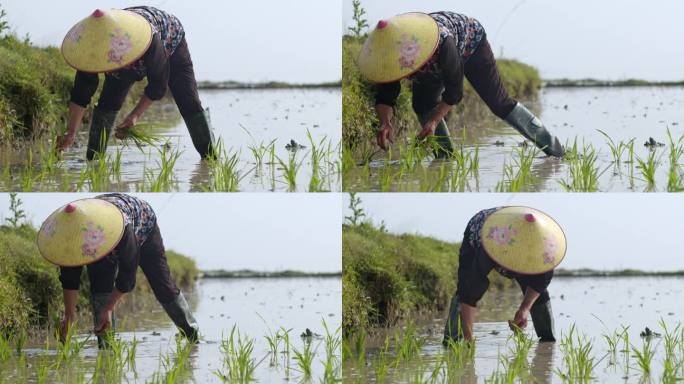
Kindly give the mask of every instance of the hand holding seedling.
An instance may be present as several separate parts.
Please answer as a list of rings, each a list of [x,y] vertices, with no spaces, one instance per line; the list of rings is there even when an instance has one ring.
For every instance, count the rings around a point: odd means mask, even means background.
[[[426,138],[435,134],[436,127],[438,122],[431,119],[427,123],[423,125],[423,129],[418,133],[417,137],[419,140],[422,139]]]
[[[126,138],[128,134],[128,131],[136,125],[138,117],[134,115],[128,115],[121,124],[118,125],[115,132],[115,137],[121,140]]]
[[[94,333],[98,336],[102,336],[107,330],[111,328],[112,324],[112,309],[105,308],[100,314],[100,319],[99,323],[95,326]]]

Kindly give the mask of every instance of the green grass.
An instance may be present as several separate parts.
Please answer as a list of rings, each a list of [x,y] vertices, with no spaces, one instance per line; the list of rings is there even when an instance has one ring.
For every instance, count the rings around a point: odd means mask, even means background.
[[[218,370],[213,373],[219,378],[224,381],[238,383],[247,383],[253,381],[254,372],[257,365],[255,360],[252,356],[254,349],[254,340],[241,336],[239,331],[235,325],[231,329],[229,336],[221,341],[220,349],[223,355],[224,370]]]

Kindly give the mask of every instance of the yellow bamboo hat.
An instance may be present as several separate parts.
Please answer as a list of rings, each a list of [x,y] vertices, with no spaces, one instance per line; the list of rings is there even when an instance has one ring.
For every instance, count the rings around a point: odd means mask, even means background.
[[[432,56],[437,48],[439,40],[439,33],[438,26],[434,19],[425,13],[407,13],[398,15],[386,20],[380,20],[375,28],[369,35],[362,48],[357,61],[361,74],[370,81],[376,83],[386,83],[396,81],[412,74],[422,67]]]
[[[566,237],[560,225],[544,212],[528,207],[515,206],[503,208],[493,213],[485,220],[480,234],[485,251],[496,263],[508,270],[522,274],[531,275],[545,273],[557,267],[564,258],[566,251]]]
[[[112,203],[99,199],[90,198],[75,201],[64,206],[53,212],[43,223],[38,234],[38,247],[42,256],[49,261],[60,266],[79,266],[93,263],[110,253],[122,238],[124,229],[124,219],[120,210]]]
[[[131,11],[114,9],[104,10],[97,9],[91,15],[80,21],[70,29],[63,41],[61,49],[63,56],[68,64],[77,70],[90,73],[99,73],[113,71],[124,67],[140,59],[147,50],[152,40],[152,27],[148,21],[140,15]]]

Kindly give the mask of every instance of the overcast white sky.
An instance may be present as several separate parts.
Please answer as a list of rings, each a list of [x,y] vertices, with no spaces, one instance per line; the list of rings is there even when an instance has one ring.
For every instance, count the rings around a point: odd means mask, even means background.
[[[503,48],[504,56],[519,59],[537,67],[544,78],[578,78],[591,77],[607,79],[639,78],[653,80],[684,80],[684,45],[680,42],[684,32],[684,24],[681,20],[684,13],[684,2],[679,0],[576,0],[572,1],[526,0],[483,0],[462,2],[439,0],[362,0],[370,25],[374,26],[378,20],[397,14],[413,11],[429,12],[446,10],[466,14],[477,19],[484,25],[494,52],[498,56]],[[343,0],[344,27],[351,25],[352,14],[351,0]]]
[[[176,0],[121,1],[105,0],[96,1],[80,0],[57,1],[49,0],[2,0],[0,4],[7,12],[10,24],[20,36],[30,34],[31,40],[40,45],[60,45],[64,36],[74,24],[94,11],[95,7],[106,8],[121,8],[143,4],[157,7],[176,15],[184,26],[198,80],[217,80],[259,81],[274,80],[308,83],[339,80],[341,76],[341,42],[339,34],[341,27],[341,0],[305,0],[289,1],[267,0],[233,1],[211,0],[192,1]]]
[[[535,193],[519,194],[484,194],[473,193],[439,194],[372,193],[359,195],[363,202],[362,206],[374,223],[385,222],[388,229],[394,233],[418,233],[453,242],[461,242],[467,221],[481,209],[506,205],[524,205],[540,209],[555,218],[564,229],[568,242],[568,253],[561,267],[570,269],[587,268],[611,270],[629,268],[648,270],[684,270],[683,239],[684,196],[677,194],[610,193],[602,194]],[[343,203],[348,206],[348,195]],[[345,216],[350,213],[345,208]]]
[[[211,193],[149,193],[145,194],[133,194],[149,202],[157,214],[162,235],[166,248],[176,250],[194,258],[202,269],[225,269],[230,270],[246,268],[264,271],[291,269],[316,272],[341,270],[341,219],[340,210],[342,194],[297,194],[249,193],[233,194]],[[23,208],[36,227],[56,209],[68,202],[97,194],[63,193],[25,193],[17,195],[23,200]],[[0,219],[4,224],[4,218],[9,215],[9,194],[0,193]]]

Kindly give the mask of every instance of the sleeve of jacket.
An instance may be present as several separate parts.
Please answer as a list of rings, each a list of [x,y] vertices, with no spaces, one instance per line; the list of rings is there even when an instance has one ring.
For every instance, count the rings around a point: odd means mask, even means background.
[[[79,266],[77,267],[60,267],[60,274],[59,279],[61,283],[63,289],[68,290],[78,290],[80,287],[80,279],[83,267]]]
[[[462,59],[455,39],[449,35],[443,42],[440,48],[439,55],[439,64],[442,71],[443,80],[445,88],[442,95],[442,101],[447,104],[452,105],[458,104],[463,99],[463,92],[464,72]]]
[[[88,73],[77,71],[75,76],[73,88],[72,87],[70,101],[84,108],[88,106],[97,89],[99,82],[99,78],[97,74]]]
[[[118,271],[115,282],[115,285],[118,290],[124,293],[132,291],[136,283],[136,274],[139,263],[139,246],[132,225],[128,224],[125,229],[121,240],[116,248],[118,264]]]
[[[162,99],[165,95],[168,87],[170,72],[170,65],[162,42],[157,34],[155,34],[143,60],[147,71],[148,84],[144,91],[145,95],[150,99],[155,101]]]
[[[381,104],[390,106],[394,106],[399,95],[401,90],[401,85],[399,80],[395,82],[380,84],[376,85],[375,94],[375,105]]]

